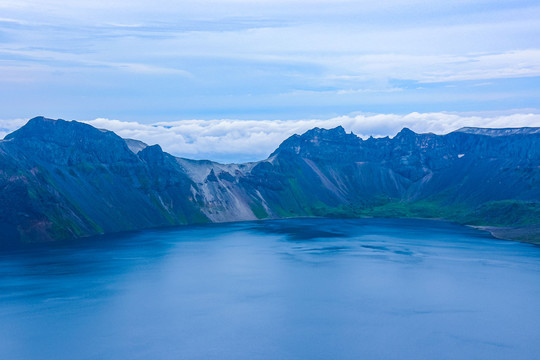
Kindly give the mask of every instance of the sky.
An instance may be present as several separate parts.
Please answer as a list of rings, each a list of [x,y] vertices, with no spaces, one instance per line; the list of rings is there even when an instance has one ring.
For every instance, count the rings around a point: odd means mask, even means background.
[[[289,135],[317,126],[326,127],[341,125],[361,136],[393,136],[404,125],[418,132],[446,133],[462,126],[540,126],[540,5],[539,1],[457,0],[440,1],[400,0],[264,0],[130,1],[0,0],[0,136],[12,131],[34,116],[80,120],[150,143],[157,143],[175,155],[224,161],[250,161],[264,158]]]

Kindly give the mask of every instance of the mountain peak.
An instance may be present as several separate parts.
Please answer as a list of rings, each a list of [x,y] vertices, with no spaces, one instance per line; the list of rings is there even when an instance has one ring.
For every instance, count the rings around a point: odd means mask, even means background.
[[[359,137],[352,133],[348,134],[342,126],[338,126],[331,129],[327,129],[315,127],[301,135],[293,135],[281,143],[281,145],[269,156],[271,157],[279,153],[284,153],[303,154],[306,156],[311,156],[315,154],[320,154],[328,152],[330,148],[336,148],[336,151],[342,151],[337,149],[338,148],[342,149],[348,146],[354,147],[363,141]]]
[[[28,121],[27,124],[33,124],[43,122],[51,122],[58,121],[48,118],[43,117],[45,116],[36,116]]]
[[[305,136],[310,137],[316,136],[331,137],[337,137],[341,136],[346,135],[345,129],[344,129],[341,125],[334,128],[328,129],[316,127],[308,131],[301,136]]]
[[[47,158],[54,162],[65,162],[69,158],[79,159],[82,154],[89,155],[105,163],[134,158],[134,154],[129,149],[125,141],[113,132],[99,129],[87,124],[75,121],[56,120],[39,116],[30,120],[21,128],[7,135],[4,139],[9,140],[15,145],[36,153],[40,157]]]
[[[346,134],[346,132],[344,128],[340,125],[334,128],[330,129],[329,129],[326,131],[333,133]]]
[[[164,152],[159,145],[150,146],[134,140],[125,140],[110,131],[96,129],[84,123],[35,117],[0,144],[0,243],[8,233],[16,241],[35,241],[43,239],[58,239],[161,226],[201,222],[228,221],[299,216],[402,216],[433,216],[459,221],[469,215],[474,223],[517,226],[537,223],[540,189],[537,185],[540,177],[540,128],[504,129],[465,128],[451,135],[417,134],[405,127],[394,138],[371,138],[365,141],[339,126],[332,129],[315,128],[301,135],[293,135],[283,142],[268,160],[249,164],[228,165],[176,158]],[[473,134],[519,134],[494,137]]]
[[[89,125],[75,121],[66,121],[62,119],[56,120],[40,116],[31,119],[23,126],[19,129],[9,134],[4,138],[9,139],[13,139],[17,140],[22,139],[38,139],[47,140],[51,138],[55,140],[63,138],[68,141],[77,135],[100,132],[99,130]]]
[[[62,120],[55,120],[43,117],[44,116],[39,116],[31,119],[27,121],[27,123],[17,130],[7,135],[6,135],[5,139],[13,139],[21,137],[29,137],[36,136],[42,134],[42,130],[43,130],[50,126],[55,124],[58,121],[64,121]]]
[[[395,138],[402,138],[414,136],[418,135],[415,132],[410,129],[406,127],[404,127],[400,132],[396,134]]]

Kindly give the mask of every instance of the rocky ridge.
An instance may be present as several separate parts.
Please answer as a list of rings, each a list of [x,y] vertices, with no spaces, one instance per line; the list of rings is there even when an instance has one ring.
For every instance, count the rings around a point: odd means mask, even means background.
[[[293,135],[282,143],[266,160],[244,164],[226,164],[177,158],[165,152],[157,145],[149,146],[137,140],[123,139],[112,132],[74,121],[54,120],[38,116],[18,130],[6,136],[0,144],[0,242],[5,245],[20,243],[59,240],[113,232],[185,224],[305,216],[377,216],[442,218],[466,224],[515,227],[538,225],[540,215],[540,128],[502,129],[463,128],[446,135],[418,134],[406,128],[393,137],[362,139],[340,127],[328,130],[316,128],[301,135]],[[538,236],[529,234],[526,240]]]

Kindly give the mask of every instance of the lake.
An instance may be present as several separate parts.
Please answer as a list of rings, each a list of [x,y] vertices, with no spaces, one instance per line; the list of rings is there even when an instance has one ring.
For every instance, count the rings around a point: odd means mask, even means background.
[[[497,359],[540,359],[540,247],[495,239],[483,232],[439,221],[384,219],[295,219],[196,226],[146,231],[87,239],[76,242],[0,252],[0,359]]]

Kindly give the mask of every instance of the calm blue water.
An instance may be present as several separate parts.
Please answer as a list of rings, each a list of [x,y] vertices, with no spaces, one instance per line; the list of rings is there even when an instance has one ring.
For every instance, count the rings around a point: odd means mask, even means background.
[[[540,359],[540,247],[494,239],[482,232],[441,222],[416,220],[357,220],[300,219],[192,227],[144,232],[86,240],[82,242],[0,254],[0,359],[431,359]]]

